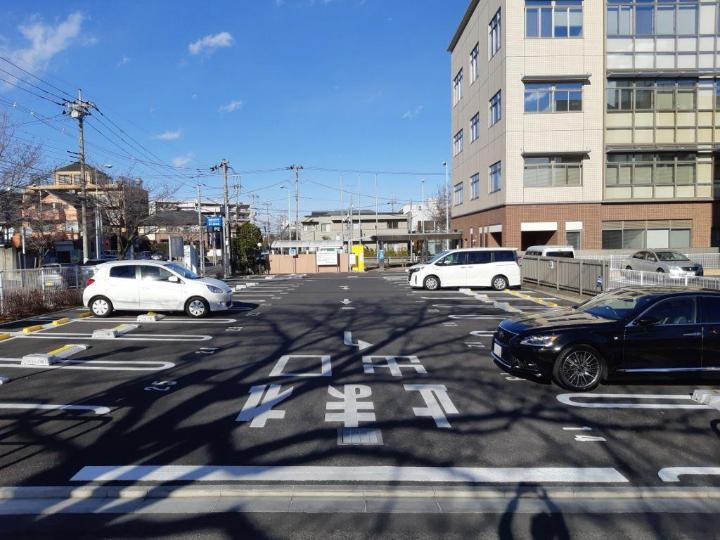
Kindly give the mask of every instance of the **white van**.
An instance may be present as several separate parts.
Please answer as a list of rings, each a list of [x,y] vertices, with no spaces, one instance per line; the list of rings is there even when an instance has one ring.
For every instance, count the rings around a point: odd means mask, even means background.
[[[538,245],[529,247],[525,251],[524,256],[539,257],[575,258],[575,251],[572,245]]]
[[[496,290],[502,290],[511,287],[519,287],[521,283],[520,269],[517,262],[517,253],[515,249],[509,248],[469,248],[452,250],[439,254],[422,267],[411,272],[409,282],[413,288],[424,288],[430,290],[436,290],[442,287],[491,287]]]

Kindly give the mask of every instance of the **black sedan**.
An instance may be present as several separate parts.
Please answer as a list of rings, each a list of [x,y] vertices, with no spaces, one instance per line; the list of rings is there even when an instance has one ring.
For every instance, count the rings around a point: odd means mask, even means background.
[[[714,375],[720,378],[720,291],[657,287],[635,287],[620,289],[602,294],[579,306],[545,311],[521,318],[506,320],[499,325],[493,339],[492,356],[496,364],[505,371],[536,380],[553,381],[565,388],[576,392],[592,390],[604,380],[632,375]]]

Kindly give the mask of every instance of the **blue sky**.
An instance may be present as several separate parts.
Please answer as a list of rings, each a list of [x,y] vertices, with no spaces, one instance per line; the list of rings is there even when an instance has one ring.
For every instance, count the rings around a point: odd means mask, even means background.
[[[213,199],[221,196],[219,177],[194,177],[224,157],[242,174],[243,201],[256,192],[258,206],[270,201],[273,214],[287,210],[286,192],[277,185],[292,176],[281,168],[296,162],[306,167],[301,176],[301,213],[340,206],[339,177],[343,175],[345,188],[373,196],[374,175],[349,171],[402,171],[437,174],[378,175],[381,205],[394,196],[398,201],[419,200],[423,176],[427,195],[443,181],[441,162],[449,158],[449,56],[445,49],[466,7],[468,0],[377,0],[111,1],[5,1],[0,28],[0,54],[71,95],[79,88],[107,115],[90,117],[86,131],[88,161],[98,164],[111,163],[113,173],[130,172],[152,185],[169,184],[180,187],[179,196],[192,197],[199,180]],[[48,165],[65,162],[66,150],[77,150],[75,124],[60,114],[62,107],[1,82],[0,107],[18,124],[17,135],[43,143]],[[0,61],[0,67],[54,93],[59,92]],[[52,119],[36,123],[29,111]],[[374,208],[373,199],[362,197],[361,205]],[[27,89],[53,100],[58,99],[26,85]],[[0,71],[0,78],[18,81]],[[346,172],[311,169],[342,169]]]

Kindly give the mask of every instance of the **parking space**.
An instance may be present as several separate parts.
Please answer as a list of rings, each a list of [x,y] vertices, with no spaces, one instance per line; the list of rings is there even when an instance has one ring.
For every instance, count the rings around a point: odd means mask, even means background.
[[[234,309],[199,321],[173,314],[156,321],[138,321],[136,314],[121,313],[107,319],[81,318],[73,311],[31,322],[48,326],[23,334],[18,324],[9,328],[10,338],[0,342],[0,424],[3,446],[0,457],[7,484],[58,484],[97,481],[234,481],[289,482],[326,481],[465,483],[539,483],[625,485],[716,485],[720,479],[716,467],[720,412],[688,399],[698,383],[606,385],[591,394],[573,395],[551,386],[511,376],[495,368],[489,353],[494,328],[503,319],[572,303],[541,291],[411,290],[404,274],[309,275],[304,278],[235,281]],[[23,358],[60,350],[47,366]],[[65,317],[72,319],[57,326],[50,321]],[[65,357],[69,345],[82,346]]]

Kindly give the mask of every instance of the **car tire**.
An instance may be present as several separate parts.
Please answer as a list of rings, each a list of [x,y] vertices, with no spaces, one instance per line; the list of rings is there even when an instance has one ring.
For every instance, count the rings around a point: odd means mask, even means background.
[[[491,282],[491,286],[494,290],[499,291],[504,290],[508,288],[508,281],[506,277],[502,275],[497,275],[492,278]]]
[[[632,270],[632,267],[628,265],[625,269],[628,270]]]
[[[658,268],[656,271],[658,273],[662,273],[660,274],[664,273],[664,270],[662,268]]]
[[[210,310],[208,302],[204,298],[200,297],[192,297],[186,302],[185,307],[185,312],[189,317],[196,318],[203,318],[209,315]]]
[[[97,296],[92,298],[88,304],[88,306],[95,317],[105,318],[108,317],[112,314],[113,310],[113,306],[111,301],[107,297],[101,296]]]
[[[594,390],[605,377],[606,364],[603,358],[594,348],[587,346],[574,346],[563,350],[555,361],[553,369],[553,381],[563,388],[575,392],[584,392]]]
[[[436,276],[432,275],[426,277],[423,282],[424,289],[432,291],[440,289],[440,279]]]

